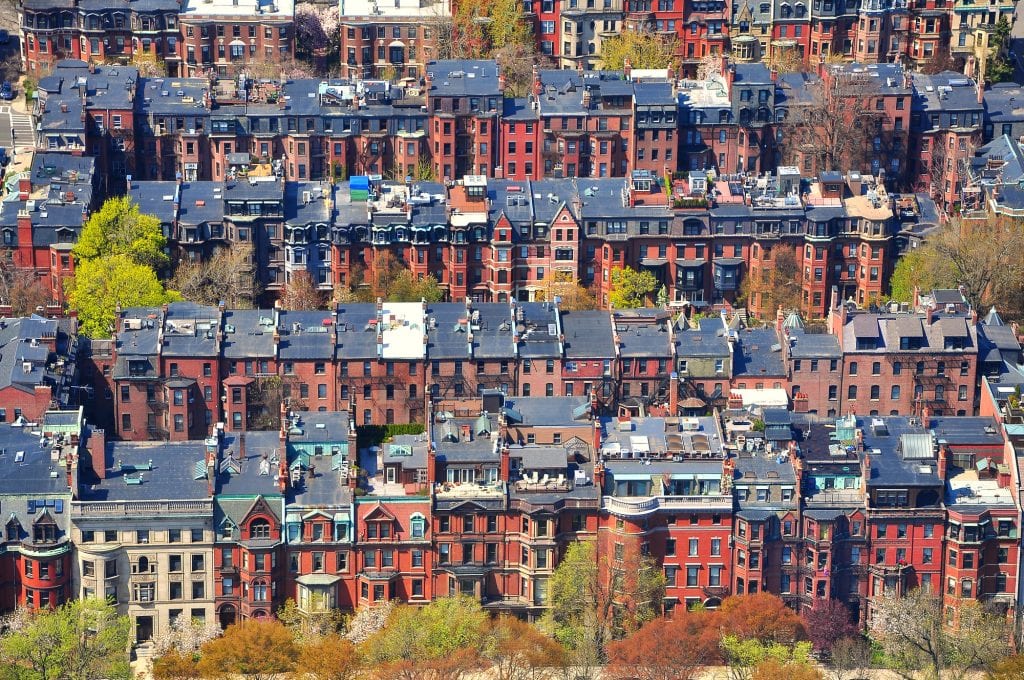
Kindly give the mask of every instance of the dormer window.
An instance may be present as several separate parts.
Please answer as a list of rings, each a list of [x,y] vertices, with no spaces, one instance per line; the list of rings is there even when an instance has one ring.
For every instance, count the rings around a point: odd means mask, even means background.
[[[33,542],[37,544],[48,543],[52,543],[56,542],[57,534],[57,527],[52,521],[41,521],[34,525],[33,530]]]
[[[251,539],[269,539],[271,536],[271,527],[268,521],[261,519],[257,519],[250,524],[250,529],[249,533]]]
[[[20,524],[16,519],[12,518],[6,525],[6,541],[19,541],[21,536],[21,528]]]
[[[411,517],[410,525],[411,537],[414,538],[424,538],[425,535],[426,525],[425,517],[419,513],[414,513]]]

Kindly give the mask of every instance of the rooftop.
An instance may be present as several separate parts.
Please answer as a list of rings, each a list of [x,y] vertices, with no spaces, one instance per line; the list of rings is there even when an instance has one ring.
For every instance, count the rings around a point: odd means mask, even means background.
[[[187,19],[191,16],[241,16],[258,17],[264,20],[271,19],[291,20],[295,4],[294,0],[184,0],[181,12],[182,18]]]

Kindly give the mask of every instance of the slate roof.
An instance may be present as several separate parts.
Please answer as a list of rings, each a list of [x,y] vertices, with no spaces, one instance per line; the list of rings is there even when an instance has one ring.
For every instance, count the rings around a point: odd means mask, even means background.
[[[733,356],[733,376],[738,377],[757,377],[766,376],[771,377],[786,376],[786,371],[781,351],[772,350],[780,344],[774,328],[761,328],[759,329],[747,329],[739,332]]]
[[[651,309],[640,309],[627,312],[612,311],[612,321],[615,325],[615,331],[620,339],[620,353],[622,357],[669,357],[672,352],[669,329],[672,320],[665,312]]]
[[[241,360],[274,357],[273,326],[274,312],[268,309],[255,309],[253,310],[226,310],[224,314],[224,333],[223,353],[225,358]]]
[[[32,317],[0,320],[0,391],[9,387],[31,394],[36,386],[55,383],[56,377],[48,366],[58,359],[58,352],[51,352],[43,340],[51,337],[56,345],[59,329],[57,320],[47,319],[33,315]],[[67,353],[69,347],[67,334],[63,334],[63,338],[57,348],[59,352]]]
[[[574,311],[564,310],[560,312],[565,340],[565,356],[570,359],[611,359],[614,355],[614,345],[610,314],[606,311],[596,310],[588,310]]]
[[[104,501],[140,501],[202,499],[208,498],[208,484],[205,476],[196,480],[196,464],[205,461],[205,443],[200,440],[179,442],[108,442],[106,449],[107,470],[104,479],[82,489],[80,496],[81,501],[99,502]],[[130,483],[126,480],[140,480],[142,483]]]

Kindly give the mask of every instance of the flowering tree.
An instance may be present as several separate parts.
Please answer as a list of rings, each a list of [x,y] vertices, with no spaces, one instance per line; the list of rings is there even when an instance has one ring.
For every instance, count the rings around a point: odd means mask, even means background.
[[[301,3],[296,5],[294,17],[297,44],[302,49],[312,52],[323,50],[337,49],[339,41],[339,31],[340,25],[338,5],[319,6],[309,3]]]
[[[184,653],[197,653],[203,644],[220,636],[222,631],[216,621],[210,620],[189,619],[179,614],[172,622],[171,625],[154,636],[153,641],[157,655],[162,655],[172,650]]]

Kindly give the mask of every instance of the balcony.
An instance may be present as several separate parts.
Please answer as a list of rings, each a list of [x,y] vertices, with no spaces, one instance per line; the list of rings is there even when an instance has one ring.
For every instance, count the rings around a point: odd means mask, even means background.
[[[729,512],[732,507],[732,495],[692,495],[641,497],[603,497],[602,507],[609,512],[621,515],[640,516],[659,511],[714,511]]]

